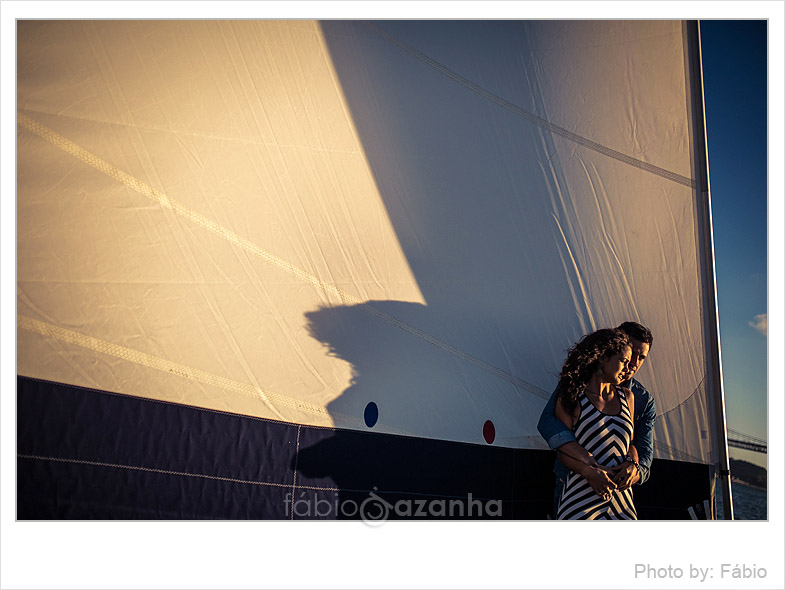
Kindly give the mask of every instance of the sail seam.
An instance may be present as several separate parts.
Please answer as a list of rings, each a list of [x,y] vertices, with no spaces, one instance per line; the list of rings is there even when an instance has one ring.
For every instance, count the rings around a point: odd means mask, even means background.
[[[660,417],[663,417],[668,414],[678,410],[683,406],[689,402],[692,398],[698,394],[705,380],[705,376],[698,384],[691,394],[678,404],[670,409],[659,414]]]
[[[282,421],[288,421],[271,405],[274,403],[282,406],[320,416],[327,419],[340,420],[356,426],[364,426],[360,420],[351,416],[336,412],[328,412],[324,407],[318,406],[211,373],[100,339],[69,330],[38,320],[18,314],[17,321],[19,328],[108,355],[194,381],[209,385],[265,402],[267,406],[272,408]],[[385,431],[410,436],[410,433],[386,426],[380,425]]]
[[[162,206],[187,219],[196,225],[224,239],[230,243],[329,294],[339,297],[343,304],[359,305],[361,310],[398,328],[438,348],[506,381],[516,387],[544,399],[549,399],[550,393],[507,372],[500,368],[431,335],[371,305],[346,291],[319,278],[266,250],[242,236],[220,225],[149,185],[141,181],[24,114],[18,111],[17,118],[19,124],[71,155]]]
[[[203,412],[207,412],[215,414],[253,420],[270,424],[281,424],[282,421],[259,416],[219,410],[212,408],[197,406],[186,403],[181,403],[143,396],[92,388],[76,384],[53,381],[25,375],[18,375],[19,378],[45,384],[53,384],[61,387],[65,387],[97,394],[134,399],[149,402],[179,407],[184,407]],[[411,433],[395,429],[378,422],[374,428],[377,432],[385,434],[395,434],[410,437],[417,436]],[[308,424],[306,428],[317,430],[328,431],[336,433],[346,429],[336,425],[328,426]],[[360,425],[360,420],[341,413],[333,412],[331,416],[346,420],[356,425]],[[283,422],[294,425],[295,424],[285,420]]]
[[[476,94],[494,103],[508,111],[542,128],[591,150],[666,179],[691,188],[696,188],[696,181],[677,173],[635,158],[592,140],[579,135],[542,118],[510,102],[469,80],[432,58],[399,40],[373,23],[366,23],[366,26],[379,36]]]

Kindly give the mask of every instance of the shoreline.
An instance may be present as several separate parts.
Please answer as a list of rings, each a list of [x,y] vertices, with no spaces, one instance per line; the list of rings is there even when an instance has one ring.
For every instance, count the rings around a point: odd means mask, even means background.
[[[751,483],[741,479],[735,477],[731,477],[731,482],[734,483],[739,484],[758,490],[762,491],[767,492],[767,487],[762,487]]]

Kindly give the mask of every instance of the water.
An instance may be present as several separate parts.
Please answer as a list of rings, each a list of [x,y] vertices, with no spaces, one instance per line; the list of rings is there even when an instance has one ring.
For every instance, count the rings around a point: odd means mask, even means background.
[[[731,486],[735,520],[767,520],[767,491],[733,481],[732,481]],[[717,513],[722,519],[723,503],[721,490],[718,485],[717,494]]]

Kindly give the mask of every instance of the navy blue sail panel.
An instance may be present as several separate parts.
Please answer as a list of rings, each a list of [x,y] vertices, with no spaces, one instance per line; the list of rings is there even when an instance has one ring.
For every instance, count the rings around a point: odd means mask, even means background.
[[[374,490],[393,503],[400,499],[454,499],[495,500],[504,508],[485,515],[474,509],[473,517],[543,518],[548,508],[550,456],[546,453],[291,424],[18,377],[18,518],[23,519],[97,518],[192,519],[267,519],[359,517],[350,510],[335,510],[336,504],[354,498],[362,502]],[[529,480],[533,464],[547,477]]]
[[[537,520],[547,518],[551,505],[553,452],[479,445],[301,425],[243,416],[27,378],[18,376],[18,450],[17,517],[22,520],[45,519],[334,519],[363,517],[359,509],[368,498],[378,497],[390,507],[388,518],[464,519],[492,518]],[[689,518],[687,509],[710,497],[708,468],[692,464],[656,460],[654,482],[635,490],[641,518]],[[677,490],[670,484],[680,482]]]

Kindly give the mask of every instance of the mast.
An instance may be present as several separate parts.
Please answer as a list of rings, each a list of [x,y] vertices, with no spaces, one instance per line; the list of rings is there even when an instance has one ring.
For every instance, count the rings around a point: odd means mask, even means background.
[[[703,316],[707,358],[707,389],[712,398],[709,408],[713,411],[712,420],[717,452],[716,465],[722,488],[724,519],[733,520],[733,512],[726,424],[717,302],[712,220],[707,148],[699,21],[689,21],[687,25],[687,34],[690,70],[693,123],[693,163],[697,185],[695,189],[698,202],[699,246],[703,279],[704,311]]]

